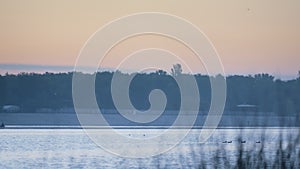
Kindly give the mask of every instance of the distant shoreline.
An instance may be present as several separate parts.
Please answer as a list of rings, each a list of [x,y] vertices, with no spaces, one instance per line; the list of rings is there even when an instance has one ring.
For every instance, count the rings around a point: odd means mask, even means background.
[[[4,123],[7,128],[23,128],[27,126],[27,128],[82,128],[81,125],[90,126],[99,128],[99,125],[102,129],[107,126],[114,126],[114,128],[169,128],[169,126],[173,126],[175,121],[178,118],[177,114],[168,113],[149,123],[143,124],[136,123],[129,120],[119,114],[104,114],[105,121],[101,121],[101,120],[97,114],[85,114],[81,116],[90,120],[88,124],[84,124],[80,123],[76,114],[66,113],[57,113],[53,114],[49,113],[0,113],[0,123]],[[230,115],[223,114],[218,124],[219,128],[225,128],[232,127],[236,128],[255,127],[300,127],[299,119],[294,116],[273,116],[275,115],[257,116],[256,114],[244,113],[241,112],[240,114]],[[191,119],[187,113],[187,120],[176,124],[177,128],[182,128],[185,126],[191,126],[193,122],[193,128],[201,128],[204,126],[207,116],[208,115],[198,115],[195,119]],[[122,127],[115,127],[120,126]]]
[[[48,126],[38,125],[40,126],[32,125],[33,126],[27,125],[9,125],[4,128],[1,130],[10,129],[169,129],[169,126],[84,126],[86,127],[78,126]],[[216,129],[282,129],[286,128],[291,129],[300,129],[300,127],[282,127],[276,126],[278,127],[217,127]],[[173,125],[172,129],[213,129],[215,128],[206,128],[208,127],[203,128],[203,126],[195,126],[191,128],[190,128],[183,126],[178,126],[174,127]]]

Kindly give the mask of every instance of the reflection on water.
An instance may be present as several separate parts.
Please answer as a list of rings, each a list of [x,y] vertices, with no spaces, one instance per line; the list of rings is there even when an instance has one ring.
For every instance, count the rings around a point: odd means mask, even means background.
[[[206,143],[202,144],[198,144],[199,129],[193,129],[187,137],[173,149],[163,154],[157,156],[146,158],[133,159],[118,157],[103,150],[91,141],[84,131],[79,129],[4,129],[0,130],[0,168],[18,168],[22,167],[29,168],[120,168],[198,168],[203,161],[207,165],[213,167],[215,158],[223,158],[224,153],[218,153],[222,151],[226,152],[226,158],[230,159],[230,163],[235,163],[238,155],[238,148],[241,142],[244,141],[243,145],[244,151],[248,152],[259,151],[263,144],[266,158],[273,161],[276,155],[279,141],[283,139],[283,149],[288,145],[289,140],[294,140],[300,130],[296,128],[280,128],[254,129],[218,129]],[[162,132],[161,129],[118,129],[119,133],[133,137],[154,136]],[[300,148],[298,143],[294,150],[299,152]],[[150,146],[157,145],[151,143],[148,148],[156,148]],[[121,141],[116,145],[122,147]],[[262,138],[263,134],[266,137]]]

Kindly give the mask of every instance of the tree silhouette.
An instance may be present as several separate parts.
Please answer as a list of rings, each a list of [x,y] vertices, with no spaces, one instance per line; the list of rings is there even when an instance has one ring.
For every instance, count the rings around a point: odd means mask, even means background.
[[[157,70],[155,73],[159,75],[165,76],[166,74],[167,76],[167,72],[163,70]]]
[[[182,68],[181,64],[177,64],[173,65],[173,68],[171,69],[171,73],[173,77],[177,76],[182,74]]]
[[[23,73],[16,75],[6,74],[0,76],[0,108],[5,105],[15,105],[20,106],[23,112],[34,112],[39,109],[46,108],[54,110],[73,107],[72,94],[72,80],[73,72],[68,73],[46,73],[42,74],[30,73]],[[278,79],[274,80],[274,77],[268,74],[259,74],[252,76],[247,76],[235,75],[226,77],[227,85],[227,92],[226,105],[225,109],[228,111],[238,111],[237,105],[244,104],[256,105],[259,112],[275,112],[284,115],[294,114],[300,112],[300,78],[284,81]],[[148,97],[150,92],[155,89],[160,89],[165,92],[167,99],[166,110],[179,110],[180,106],[180,90],[177,83],[173,77],[180,75],[180,78],[190,78],[190,76],[194,76],[198,85],[200,96],[200,111],[209,111],[211,100],[210,76],[198,74],[194,75],[182,73],[182,69],[180,64],[174,64],[172,70],[172,76],[168,74],[163,70],[159,70],[153,73],[136,73],[130,85],[130,98],[134,106],[141,110],[148,109],[150,105]],[[100,108],[107,109],[115,109],[111,94],[111,82],[114,73],[118,73],[121,78],[130,78],[134,74],[128,74],[118,71],[116,72],[97,72],[95,82],[95,95]],[[90,74],[80,73],[83,78],[93,76]]]

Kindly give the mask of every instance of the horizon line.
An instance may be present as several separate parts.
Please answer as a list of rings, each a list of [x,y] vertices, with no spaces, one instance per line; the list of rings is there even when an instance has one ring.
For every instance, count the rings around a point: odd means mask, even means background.
[[[4,63],[0,63],[0,75],[8,74],[12,74],[29,73],[33,73],[42,74],[47,72],[52,73],[61,73],[74,72],[75,70],[75,66],[67,65],[49,65],[29,64],[24,64]],[[286,75],[281,74],[277,74],[266,72],[259,72],[253,73],[255,72],[247,73],[242,73],[238,72],[234,73],[230,72],[231,73],[225,73],[225,77],[238,75],[245,76],[251,76],[259,74],[268,74],[274,76],[275,79],[285,80],[289,80],[296,79],[298,75],[284,74]],[[118,70],[114,68],[106,67],[101,67],[103,68],[98,68],[97,72],[110,72],[119,71],[123,73],[150,73],[155,71],[149,71],[145,72],[137,71],[133,69],[126,69]],[[200,74],[204,75],[206,74],[202,72],[198,72],[195,74]],[[162,69],[160,70],[166,71],[167,73],[171,73],[167,71]],[[185,72],[184,73],[188,74],[191,72]],[[90,68],[86,67],[85,68],[89,69]]]

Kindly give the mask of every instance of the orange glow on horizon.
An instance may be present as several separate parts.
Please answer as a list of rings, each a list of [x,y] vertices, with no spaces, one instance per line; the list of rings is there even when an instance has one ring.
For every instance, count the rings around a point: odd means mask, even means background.
[[[187,19],[201,29],[213,43],[220,56],[227,74],[248,74],[264,72],[273,74],[296,75],[300,67],[300,1],[293,0],[283,1],[261,1],[257,0],[251,1],[216,1],[200,2],[195,0],[187,2],[183,1],[140,1],[136,0],[130,1],[74,1],[68,0],[40,1],[30,0],[26,1],[14,0],[2,0],[0,4],[0,64],[25,64],[48,65],[74,65],[80,50],[91,35],[102,26],[114,19],[137,12],[158,12],[169,13]],[[111,58],[105,64],[108,68],[116,65],[115,60]],[[153,43],[154,39],[146,38],[147,43]],[[188,55],[183,54],[185,58],[189,59]],[[196,63],[194,67],[200,66]]]

